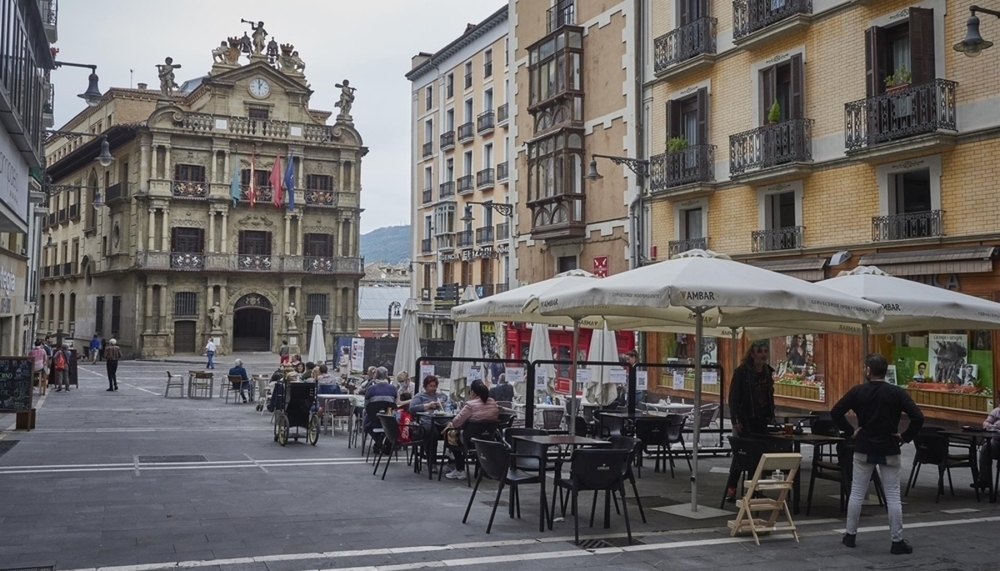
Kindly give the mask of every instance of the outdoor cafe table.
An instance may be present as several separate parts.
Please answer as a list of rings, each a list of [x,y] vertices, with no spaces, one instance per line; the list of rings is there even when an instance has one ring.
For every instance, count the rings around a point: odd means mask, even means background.
[[[972,467],[974,482],[980,479],[977,452],[980,443],[985,444],[990,439],[1000,436],[1000,432],[987,430],[979,427],[967,430],[944,430],[939,433],[944,435],[951,441],[957,440],[963,443],[968,444]],[[996,503],[998,494],[993,484],[994,480],[991,478],[989,481],[989,497],[991,503]]]
[[[540,476],[541,496],[544,502],[545,494],[545,470],[548,458],[548,448],[565,446],[571,448],[585,446],[606,446],[611,445],[608,441],[585,437],[568,435],[549,435],[534,435],[514,436],[514,439],[529,442],[540,446],[543,452],[539,467]],[[545,531],[545,519],[546,508],[540,506],[540,533]],[[552,521],[555,503],[555,488],[553,494],[552,507],[549,511],[548,525],[550,530],[552,529]],[[554,478],[558,480],[560,474],[556,473]]]
[[[211,399],[214,395],[214,373],[212,372],[200,370],[188,370],[188,385],[187,392],[189,398],[206,398]],[[208,379],[209,385],[208,396],[194,397],[192,396],[196,379]]]
[[[652,409],[659,412],[682,414],[688,413],[694,409],[694,404],[676,403],[646,403],[645,405],[648,409]]]
[[[425,442],[425,455],[427,459],[429,479],[433,478],[434,461],[437,455],[437,443],[439,439],[440,430],[429,430]],[[457,415],[453,413],[435,412],[416,412],[416,416],[430,419],[434,428],[443,428],[447,423],[452,421]]]
[[[844,441],[844,438],[814,434],[797,434],[772,433],[761,436],[766,439],[790,442],[792,443],[793,451],[801,454],[801,446],[803,443],[815,446],[840,442]],[[800,510],[800,478],[802,473],[801,468],[796,474],[793,483],[793,510],[794,514],[799,514]]]

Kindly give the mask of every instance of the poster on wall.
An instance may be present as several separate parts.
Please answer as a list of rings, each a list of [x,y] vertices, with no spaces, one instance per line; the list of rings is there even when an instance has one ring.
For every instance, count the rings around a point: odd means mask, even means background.
[[[811,334],[798,334],[789,336],[770,339],[770,354],[775,372],[775,395],[780,396],[825,402],[825,381],[822,368],[823,360],[820,353],[823,346],[821,342],[823,336]]]
[[[490,358],[494,355],[500,355],[496,324],[492,322],[484,322],[480,324],[480,332],[481,346],[485,357]]]
[[[890,384],[894,385],[898,385],[897,378],[897,373],[895,365],[889,365],[886,372],[885,381]]]
[[[718,349],[717,338],[713,337],[704,337],[703,341],[701,359],[702,364],[717,364],[717,351]]]
[[[351,367],[352,373],[359,373],[364,372],[364,358],[365,338],[352,338],[351,345]]]
[[[936,383],[963,384],[962,379],[968,355],[968,337],[964,334],[930,334],[928,338],[928,362],[931,379]]]

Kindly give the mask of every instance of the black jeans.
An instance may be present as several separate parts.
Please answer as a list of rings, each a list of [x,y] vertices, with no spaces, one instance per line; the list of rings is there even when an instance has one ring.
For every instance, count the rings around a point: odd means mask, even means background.
[[[107,360],[106,363],[107,372],[109,383],[110,388],[117,388],[117,376],[118,360]]]
[[[992,479],[992,466],[993,460],[1000,457],[1000,441],[995,439],[991,439],[986,441],[979,451],[978,457],[979,461],[979,482],[985,486],[989,484]]]
[[[767,433],[768,419],[749,418],[747,422],[748,426],[742,426],[743,430],[738,436],[748,438],[759,437]],[[734,456],[726,486],[728,490],[737,487],[742,471],[737,467],[735,455]]]

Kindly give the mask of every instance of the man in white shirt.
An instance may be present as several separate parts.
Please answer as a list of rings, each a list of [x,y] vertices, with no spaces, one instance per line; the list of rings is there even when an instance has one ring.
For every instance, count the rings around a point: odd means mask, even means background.
[[[207,362],[206,369],[214,369],[214,356],[216,352],[216,345],[212,339],[209,340],[205,348],[205,354],[207,358]]]

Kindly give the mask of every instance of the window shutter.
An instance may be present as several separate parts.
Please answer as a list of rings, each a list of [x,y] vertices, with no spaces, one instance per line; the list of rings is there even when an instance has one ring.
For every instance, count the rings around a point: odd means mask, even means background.
[[[178,235],[177,228],[170,228],[171,242],[171,251],[175,252],[179,252],[178,243]]]
[[[184,169],[185,169],[184,165],[176,164],[175,167],[175,171],[174,180],[185,180],[184,174],[185,176]]]
[[[265,255],[272,255],[272,236],[271,232],[265,232]]]
[[[698,9],[697,14],[692,14],[692,21],[698,20],[709,16],[709,0],[697,0],[697,7]]]
[[[776,98],[776,70],[775,66],[771,66],[760,71],[760,92],[761,96],[760,105],[760,116],[759,121],[760,125],[764,125],[768,123],[768,114],[770,109]]]
[[[803,59],[801,54],[797,54],[790,57],[790,108],[787,113],[788,117],[792,119],[800,119],[804,118],[804,93],[805,89],[804,78],[804,68]]]
[[[248,186],[250,181],[250,170],[246,169],[242,169],[240,177],[242,186]]]
[[[206,249],[205,248],[205,230],[202,228],[197,228],[197,251],[200,253],[204,253]]]
[[[909,35],[911,68],[911,83],[915,85],[931,82],[935,79],[935,65],[933,9],[918,8],[910,7],[909,12]]]
[[[709,116],[709,98],[707,88],[702,88],[697,91],[697,111],[698,127],[696,144],[709,144],[708,122]]]
[[[680,136],[681,128],[681,106],[679,101],[675,100],[669,100],[667,103],[667,139],[669,139]]]
[[[680,5],[679,12],[679,26],[683,26],[690,23],[692,20],[692,15],[690,11],[691,0],[679,0],[678,4]]]
[[[884,91],[884,80],[887,75],[885,59],[883,55],[884,39],[884,31],[880,28],[874,26],[865,31],[866,73],[866,97],[873,97]]]
[[[324,251],[323,256],[327,257],[331,257],[333,254],[333,235],[327,234],[325,237],[325,247]]]

